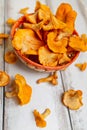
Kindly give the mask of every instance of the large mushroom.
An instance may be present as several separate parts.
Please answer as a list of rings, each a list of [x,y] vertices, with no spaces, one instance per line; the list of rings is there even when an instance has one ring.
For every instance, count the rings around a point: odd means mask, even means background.
[[[9,92],[6,92],[6,97],[9,98],[17,96],[16,97],[18,98],[19,102],[20,105],[24,105],[30,102],[32,93],[32,89],[30,85],[27,84],[25,79],[22,75],[18,74],[17,75],[16,73],[15,78],[12,88],[13,86],[13,91]]]
[[[71,89],[69,90],[65,92],[64,91],[63,98],[62,100],[64,105],[73,110],[77,110],[83,105],[82,100],[82,92],[83,91],[79,90],[76,91]]]

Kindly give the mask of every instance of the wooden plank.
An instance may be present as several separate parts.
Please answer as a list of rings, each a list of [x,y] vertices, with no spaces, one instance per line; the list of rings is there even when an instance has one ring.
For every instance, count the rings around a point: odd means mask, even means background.
[[[68,110],[70,115],[71,125],[73,130],[86,130],[87,128],[87,118],[85,117],[87,114],[87,70],[83,72],[79,71],[74,65],[76,64],[74,63],[80,63],[87,62],[87,52],[85,53],[81,53],[76,61],[69,67],[64,71],[61,71],[61,76],[63,81],[64,87],[64,89],[65,91],[69,89],[73,89],[77,90],[79,89],[83,91],[83,104],[84,104],[82,108],[76,111]],[[79,1],[73,1],[65,0],[67,1],[60,0],[62,1],[56,1],[56,5],[55,2],[51,0],[50,5],[50,6],[54,8],[52,8],[55,13],[56,11],[57,5],[58,5],[63,2],[70,3],[72,6],[78,13],[76,21],[76,30],[80,33],[78,34],[87,33],[87,12],[85,12],[86,10],[84,12],[84,7],[81,6]],[[86,2],[87,4],[87,1],[82,1],[85,2]],[[85,3],[83,4],[86,5]]]
[[[11,99],[5,99],[5,107],[4,126],[4,130],[25,130],[36,130],[38,129],[35,124],[34,118],[32,112],[35,109],[40,110],[38,111],[43,112],[46,107],[47,109],[47,107],[51,109],[51,114],[47,119],[47,123],[48,123],[46,128],[43,129],[48,130],[71,130],[71,128],[68,113],[67,108],[64,107],[61,102],[61,95],[63,92],[64,91],[62,85],[60,73],[58,71],[58,86],[53,87],[53,86],[47,83],[39,84],[41,85],[36,84],[37,79],[44,77],[48,75],[48,73],[43,73],[35,71],[32,70],[23,65],[19,60],[16,64],[12,65],[6,63],[5,66],[6,71],[8,72],[11,77],[12,80],[17,73],[18,73],[23,75],[26,79],[28,84],[30,84],[32,87],[33,91],[32,98],[30,103],[24,106],[19,106],[16,99],[15,98]],[[29,1],[21,0],[23,1],[14,0],[16,1],[10,0],[6,0],[5,7],[6,11],[6,19],[10,17],[15,18],[19,17],[18,10],[19,12],[20,8],[26,7],[28,6],[30,7],[30,11],[33,9],[36,1]],[[9,28],[7,26],[6,28],[6,32],[8,32]],[[9,90],[10,84],[7,89],[6,87],[6,91]],[[42,0],[43,3],[45,3],[45,0]],[[9,46],[6,47],[8,47],[6,51],[8,50]],[[16,6],[14,8],[14,5],[18,5]]]
[[[0,130],[4,129],[3,128],[3,104],[4,106],[3,98],[3,94],[4,92],[2,87],[0,87]],[[0,33],[4,33],[4,1],[2,0],[0,0]],[[0,71],[3,71],[4,69],[4,62],[3,58],[4,54],[4,40],[2,40],[2,45],[0,45]]]
[[[81,63],[85,61],[87,61],[87,53],[85,54],[81,54],[76,62],[68,68],[67,67],[66,71],[62,71],[61,73],[62,73],[63,82],[65,90],[65,91],[71,89],[78,90],[82,90],[83,94],[83,106],[81,107],[82,108],[76,111],[69,110],[71,118],[72,126],[73,126],[73,130],[78,130],[76,129],[81,130],[86,130],[87,126],[87,118],[85,118],[85,116],[87,113],[87,102],[86,104],[87,96],[87,90],[86,92],[87,84],[87,79],[86,81],[87,75],[87,70],[84,72],[79,72],[81,71],[77,69],[74,65],[75,63],[79,63],[79,62]]]

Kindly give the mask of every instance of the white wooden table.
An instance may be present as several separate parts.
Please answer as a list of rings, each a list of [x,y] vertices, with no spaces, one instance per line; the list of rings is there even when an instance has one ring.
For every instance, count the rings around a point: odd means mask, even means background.
[[[87,68],[86,71],[82,72],[77,69],[74,64],[80,62],[87,62],[87,52],[83,53],[80,53],[80,54],[77,60],[69,67],[64,71],[58,71],[58,86],[54,87],[48,83],[36,84],[36,80],[42,77],[44,77],[48,75],[47,73],[43,73],[31,70],[25,66],[19,61],[15,64],[14,65],[8,64],[4,62],[3,57],[5,53],[10,47],[8,44],[8,41],[3,41],[4,45],[0,46],[0,70],[4,70],[5,71],[10,75],[11,79],[18,73],[23,75],[26,79],[28,84],[32,85],[33,92],[31,102],[28,104],[23,106],[19,106],[14,98],[10,99],[5,98],[5,91],[8,90],[10,85],[6,87],[2,88],[1,86],[0,91],[0,130],[38,130],[41,128],[36,127],[32,111],[36,109],[41,112],[43,112],[47,107],[51,109],[51,113],[49,117],[47,119],[47,127],[43,128],[45,130],[87,130]],[[18,13],[20,9],[25,7],[29,7],[29,12],[32,12],[35,6],[36,0],[0,0],[0,33],[9,33],[10,29],[6,24],[6,20],[10,17],[11,17],[16,19],[22,15],[19,14]],[[79,34],[86,33],[87,33],[87,21],[86,12],[83,11],[84,8],[81,6],[79,0],[49,0],[39,0],[43,3],[48,4],[53,12],[54,14],[55,12],[57,7],[60,3],[65,2],[69,2],[78,13],[78,15],[76,21],[76,28],[79,33]],[[69,89],[73,89],[77,90],[79,89],[83,91],[83,104],[84,104],[79,110],[75,111],[67,109],[62,103],[61,100],[61,96],[64,91],[68,90]],[[85,0],[84,3],[86,2],[85,6],[86,4],[87,6],[87,1]]]

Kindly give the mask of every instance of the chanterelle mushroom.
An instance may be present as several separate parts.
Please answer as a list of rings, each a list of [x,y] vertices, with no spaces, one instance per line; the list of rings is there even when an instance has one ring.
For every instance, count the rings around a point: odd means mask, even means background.
[[[24,78],[25,77],[19,74],[16,74],[15,77],[12,87],[13,87],[13,91],[10,92],[6,92],[5,94],[7,98],[15,97],[16,96],[18,98],[19,102],[20,105],[24,105],[30,102],[32,93],[32,87],[31,86],[27,84],[26,79]]]
[[[72,89],[68,90],[69,91],[64,92],[62,100],[64,105],[73,110],[77,110],[83,105],[82,100],[82,94],[83,94],[81,90],[73,90]]]
[[[55,72],[47,77],[38,79],[37,82],[38,84],[44,82],[50,82],[54,85],[57,85],[58,84],[57,79],[58,77],[56,71]]]
[[[85,71],[87,67],[87,63],[86,62],[82,63],[78,63],[74,65],[79,68],[81,71]]]
[[[10,83],[10,78],[8,74],[6,72],[2,71],[0,71],[0,87],[8,85],[9,81]]]
[[[33,112],[35,118],[36,124],[37,126],[41,128],[46,127],[47,123],[44,119],[48,116],[51,112],[49,108],[48,108],[41,114],[35,109]]]

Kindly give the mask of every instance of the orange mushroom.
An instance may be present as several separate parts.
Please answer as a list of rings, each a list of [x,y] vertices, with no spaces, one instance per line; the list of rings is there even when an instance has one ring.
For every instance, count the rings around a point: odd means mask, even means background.
[[[17,57],[13,51],[8,51],[7,53],[6,51],[5,57],[5,61],[10,64],[12,64],[16,63],[17,59]]]
[[[81,34],[81,38],[87,45],[87,34]]]
[[[47,126],[47,122],[44,120],[51,112],[49,108],[48,108],[41,114],[35,109],[33,112],[35,118],[36,126],[42,128],[46,127]]]
[[[45,25],[44,23],[43,25],[43,29],[44,31],[48,31],[54,29],[64,29],[66,26],[66,24],[55,17],[55,16],[51,14],[49,22]]]
[[[62,100],[64,105],[73,110],[77,110],[83,105],[82,100],[82,92],[83,91],[79,90],[76,91],[71,89],[69,90],[65,92],[64,91],[63,98]]]
[[[20,53],[27,54],[31,54],[31,52],[34,52],[36,55],[38,52],[39,46],[40,48],[43,44],[44,45],[43,41],[42,41],[36,37],[35,32],[33,30],[29,29],[18,29],[15,34],[13,39],[12,42],[13,47],[17,50],[20,50],[22,52]]]
[[[8,85],[10,81],[10,77],[9,76],[6,72],[2,71],[0,71],[0,87]]]
[[[41,47],[40,47],[38,51],[39,58],[39,62],[45,66],[56,66],[58,62],[58,54],[56,54],[52,52],[45,46]]]
[[[57,32],[49,32],[47,36],[47,44],[49,48],[49,49],[56,53],[64,53],[68,50],[66,48],[68,41],[68,39],[67,38],[63,38],[60,40],[56,40],[57,38]]]
[[[87,44],[81,37],[77,36],[71,36],[69,42],[69,46],[73,48],[74,50],[83,52],[87,51]]]
[[[56,13],[56,17],[60,20],[65,22],[66,18],[65,20],[67,13],[68,15],[68,11],[69,13],[72,9],[72,6],[68,3],[64,3],[60,4],[60,5],[57,9]]]
[[[27,23],[23,23],[23,27],[27,29],[30,29],[34,31],[40,39],[41,40],[42,40],[42,36],[40,31],[42,27],[43,23],[43,21],[40,22],[35,24]]]
[[[32,87],[31,89],[30,85],[27,84],[25,79],[22,75],[18,74],[15,75],[14,85],[13,83],[14,90],[10,92],[6,92],[6,97],[9,98],[16,96],[18,98],[20,105],[24,105],[30,102],[31,97],[32,93]]]
[[[82,63],[78,63],[74,65],[79,68],[81,71],[85,71],[87,67],[87,63],[86,62]]]
[[[44,82],[49,82],[53,84],[53,85],[57,85],[58,84],[57,79],[58,77],[56,72],[54,72],[54,73],[50,75],[47,77],[38,79],[37,82],[38,84]]]
[[[67,24],[67,27],[63,30],[65,30],[72,33],[74,31],[74,27],[75,21],[77,15],[76,11],[73,10],[71,5],[67,3],[64,3],[60,4],[61,5],[57,8],[56,15],[57,19],[61,20],[62,21]]]
[[[50,10],[49,6],[46,5],[41,3],[40,1],[36,1],[35,12],[40,9],[44,11],[48,14],[50,14],[51,10]]]
[[[29,8],[27,7],[20,9],[19,13],[24,15],[28,13],[29,12],[27,12]]]
[[[26,14],[25,15],[26,19],[29,23],[36,24],[37,22],[37,11],[36,13]]]
[[[60,66],[61,64],[65,64],[71,61],[72,60],[68,57],[66,53],[65,53],[61,55],[60,54],[59,61]]]
[[[8,18],[6,22],[9,26],[11,26],[15,24],[16,20],[12,18]]]
[[[46,11],[40,8],[37,12],[38,16],[37,14],[38,18],[37,16],[38,21],[42,21],[43,20],[44,22],[48,22],[46,21],[50,20],[50,10],[48,14],[48,11],[46,14]]]

